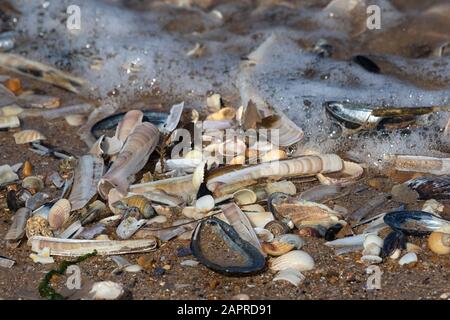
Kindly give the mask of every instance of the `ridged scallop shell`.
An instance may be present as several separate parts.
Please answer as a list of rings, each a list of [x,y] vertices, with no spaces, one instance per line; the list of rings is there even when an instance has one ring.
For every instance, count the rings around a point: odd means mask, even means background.
[[[70,202],[66,199],[59,199],[53,206],[50,210],[48,218],[49,223],[50,227],[54,229],[58,229],[62,227],[65,222],[67,221],[70,216],[71,206]]]
[[[36,176],[27,176],[29,177],[25,177],[22,182],[22,187],[26,189],[32,189],[36,191],[37,192],[41,191],[44,187],[44,183],[42,179],[40,177]]]
[[[34,141],[45,140],[46,138],[43,134],[36,130],[23,130],[19,132],[18,132],[13,135],[16,144],[24,144],[34,142]]]
[[[249,189],[243,189],[234,193],[233,196],[234,201],[239,205],[247,205],[255,203],[257,199],[256,193]]]
[[[287,253],[273,260],[271,264],[270,268],[275,271],[279,271],[288,269],[292,269],[300,271],[300,272],[305,271],[312,270],[315,266],[313,258],[309,254],[304,251],[300,250],[295,250]]]

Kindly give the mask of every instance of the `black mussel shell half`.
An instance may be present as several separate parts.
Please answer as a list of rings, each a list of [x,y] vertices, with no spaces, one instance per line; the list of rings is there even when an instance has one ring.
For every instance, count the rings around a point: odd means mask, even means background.
[[[97,139],[101,136],[103,131],[114,129],[123,118],[126,112],[115,114],[98,121],[92,128],[91,132]],[[162,112],[157,112],[149,110],[141,110],[144,114],[143,121],[151,123],[158,127],[162,126],[165,122],[169,114]]]
[[[427,212],[421,211],[397,211],[388,213],[384,217],[384,222],[393,229],[402,231],[408,235],[421,236],[426,235],[434,231],[437,231],[442,228],[449,225],[450,221],[445,220],[439,217]]]
[[[210,269],[219,273],[230,275],[243,275],[254,274],[264,269],[266,264],[265,258],[260,251],[248,242],[239,237],[239,236],[232,226],[214,217],[212,217],[199,223],[193,233],[191,241],[191,251],[198,261]]]
[[[343,225],[339,223],[328,228],[325,233],[324,237],[326,241],[332,241],[336,239],[336,236],[343,227]]]
[[[380,69],[378,65],[373,61],[367,57],[362,55],[357,55],[352,58],[352,61],[356,63],[366,70],[367,71],[372,73],[376,73],[376,74],[380,73]]]
[[[410,188],[414,190],[418,193],[421,200],[435,199],[444,200],[450,200],[450,174],[445,176],[421,177],[407,181],[406,183]]]
[[[392,255],[396,249],[405,249],[406,247],[406,238],[405,234],[401,231],[397,230],[395,230],[388,234],[384,240],[383,247],[381,253],[381,257],[384,258]]]

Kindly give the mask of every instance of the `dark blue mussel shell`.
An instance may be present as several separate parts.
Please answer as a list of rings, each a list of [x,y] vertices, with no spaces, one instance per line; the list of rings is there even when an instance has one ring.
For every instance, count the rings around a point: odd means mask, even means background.
[[[109,130],[114,129],[123,118],[126,112],[115,114],[107,117],[99,121],[92,127],[91,132],[94,136],[97,140],[101,135],[101,131]],[[169,114],[162,112],[157,112],[149,110],[141,110],[144,114],[143,121],[149,122],[153,124],[158,127],[162,126],[165,122]]]
[[[406,247],[406,237],[404,233],[399,230],[395,230],[388,234],[384,240],[383,247],[381,253],[381,257],[384,258],[392,255],[396,249],[405,249]]]
[[[260,251],[248,242],[241,238],[232,226],[214,217],[212,217],[199,223],[193,233],[191,241],[191,251],[198,261],[210,269],[219,273],[230,275],[243,275],[254,274],[264,269],[266,264],[265,258]]]
[[[384,222],[393,229],[401,231],[408,235],[421,236],[426,235],[434,231],[437,231],[443,227],[449,225],[450,221],[446,220],[427,212],[421,211],[397,211],[388,213],[384,217]]]

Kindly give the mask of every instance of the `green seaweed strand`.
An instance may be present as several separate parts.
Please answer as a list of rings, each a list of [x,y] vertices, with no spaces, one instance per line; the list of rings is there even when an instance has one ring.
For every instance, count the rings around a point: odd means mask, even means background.
[[[38,289],[41,297],[51,300],[63,300],[65,299],[62,295],[58,293],[50,286],[50,282],[51,278],[55,275],[63,275],[68,267],[71,265],[77,264],[93,256],[97,255],[97,251],[95,249],[93,252],[79,257],[74,261],[69,261],[65,260],[61,262],[58,269],[53,269],[48,272],[42,280],[39,285]]]

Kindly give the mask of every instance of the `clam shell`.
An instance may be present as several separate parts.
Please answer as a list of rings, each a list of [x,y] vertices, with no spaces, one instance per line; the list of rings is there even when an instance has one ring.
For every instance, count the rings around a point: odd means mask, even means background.
[[[262,248],[264,252],[271,256],[280,256],[287,253],[295,248],[292,244],[280,242],[278,241],[273,241],[269,243],[267,242],[266,242],[262,244]]]
[[[36,176],[29,176],[25,178],[24,178],[22,182],[22,187],[26,189],[32,189],[36,191],[37,192],[41,191],[44,187],[44,183],[42,179],[40,177]]]
[[[373,264],[377,264],[382,262],[382,258],[377,255],[365,255],[361,257],[361,261],[368,265]]]
[[[197,211],[205,213],[210,211],[214,208],[215,204],[214,198],[210,195],[206,195],[196,200],[195,207],[195,208]]]
[[[64,223],[68,220],[69,216],[70,216],[71,206],[70,202],[66,199],[60,199],[54,204],[50,210],[48,218],[49,223],[50,227],[54,229],[58,229],[62,227]]]
[[[368,234],[370,235],[367,235],[364,241],[363,245],[365,249],[369,247],[369,246],[373,244],[380,248],[384,247],[383,246],[383,239],[378,236],[373,234]]]
[[[268,195],[272,194],[273,193],[280,192],[291,195],[295,195],[297,192],[295,184],[290,181],[282,180],[284,181],[272,182],[268,183],[265,188],[266,191]]]
[[[252,190],[248,189],[245,189],[238,191],[233,194],[234,201],[239,205],[247,205],[255,203],[257,201],[257,197],[255,193]]]
[[[304,271],[312,270],[315,266],[313,258],[309,254],[304,251],[300,250],[295,250],[287,253],[273,260],[272,260],[270,268],[275,271],[279,271],[289,269],[293,269],[301,272]]]
[[[18,117],[15,115],[11,115],[13,116],[0,116],[0,129],[11,128],[15,128],[20,127],[20,121]]]
[[[434,233],[431,233],[428,239],[428,246],[431,251],[439,255],[441,255],[450,254],[450,235],[442,233],[436,232],[432,232]]]
[[[103,281],[94,283],[90,291],[89,295],[95,300],[119,300],[124,295],[125,291],[122,285],[118,283],[110,281]]]
[[[87,118],[83,115],[77,114],[72,114],[70,115],[66,115],[65,118],[66,122],[71,126],[80,126],[85,123],[86,119]]]
[[[46,138],[43,134],[36,130],[23,130],[19,132],[18,132],[13,135],[16,144],[24,144],[34,142],[34,141],[45,140]]]
[[[417,257],[416,253],[411,252],[406,254],[402,257],[400,259],[398,262],[399,264],[403,266],[404,265],[414,263],[418,261],[418,257]]]
[[[295,286],[299,286],[306,278],[300,271],[293,269],[286,269],[281,271],[275,276],[273,280],[274,282],[279,281],[286,281],[294,285]]]

